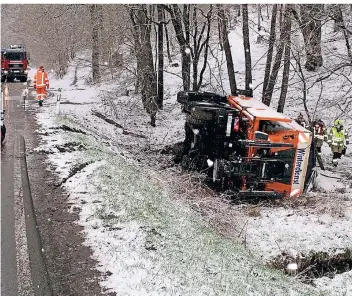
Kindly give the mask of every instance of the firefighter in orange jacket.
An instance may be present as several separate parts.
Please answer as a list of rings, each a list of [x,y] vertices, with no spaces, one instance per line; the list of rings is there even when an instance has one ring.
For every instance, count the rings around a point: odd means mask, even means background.
[[[37,93],[37,99],[39,103],[39,106],[42,106],[42,103],[45,98],[46,100],[47,95],[46,93],[46,89],[49,88],[49,82],[48,75],[45,71],[43,66],[40,66],[34,76],[34,88],[36,89]]]

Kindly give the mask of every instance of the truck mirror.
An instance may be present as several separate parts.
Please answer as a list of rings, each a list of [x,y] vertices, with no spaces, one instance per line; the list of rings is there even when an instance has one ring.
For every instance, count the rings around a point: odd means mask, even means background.
[[[257,140],[263,140],[267,141],[269,137],[270,136],[266,133],[258,131],[255,131],[254,134],[254,139]]]

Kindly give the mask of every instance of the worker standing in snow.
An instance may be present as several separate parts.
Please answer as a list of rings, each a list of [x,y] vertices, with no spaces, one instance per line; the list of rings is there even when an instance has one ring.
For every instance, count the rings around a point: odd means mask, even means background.
[[[41,106],[44,99],[46,99],[47,96],[46,89],[49,88],[49,82],[48,75],[45,71],[44,67],[42,66],[40,66],[34,76],[34,88],[36,89],[37,93],[37,99],[40,107]]]
[[[336,168],[338,161],[341,157],[346,151],[347,145],[349,145],[349,138],[347,130],[344,128],[343,121],[338,119],[334,121],[334,125],[331,129],[328,135],[328,140],[327,142],[331,148],[333,153],[333,164]]]
[[[316,147],[318,155],[321,155],[321,148],[325,140],[326,142],[328,137],[327,130],[325,124],[321,119],[318,119],[312,122],[312,130],[314,134],[314,138],[316,142]]]

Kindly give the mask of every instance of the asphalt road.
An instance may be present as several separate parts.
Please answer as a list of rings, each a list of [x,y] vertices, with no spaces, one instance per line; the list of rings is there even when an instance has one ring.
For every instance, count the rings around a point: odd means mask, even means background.
[[[15,138],[8,136],[11,135],[17,134],[20,128],[20,122],[15,122],[11,121],[15,112],[16,114],[17,105],[19,102],[8,100],[7,99],[5,109],[5,124],[7,128],[5,143],[2,147],[1,152],[1,295],[17,295],[17,269],[16,252],[15,229],[15,213],[14,206],[15,202],[14,183],[14,164],[18,155],[18,149]]]
[[[47,296],[51,295],[60,296],[88,296],[115,295],[106,291],[99,284],[99,280],[105,276],[96,270],[97,262],[91,257],[92,253],[89,247],[84,246],[84,239],[81,235],[83,228],[74,222],[79,219],[78,212],[67,211],[70,207],[67,200],[68,194],[63,188],[55,186],[60,180],[53,170],[48,170],[48,155],[37,149],[43,142],[41,136],[42,132],[36,120],[36,114],[57,103],[54,93],[49,94],[49,98],[44,103],[44,107],[39,107],[35,99],[31,96],[24,107],[21,94],[25,86],[21,83],[9,83],[9,96],[6,101],[5,112],[5,122],[7,129],[5,142],[2,146],[1,156],[1,295],[8,296]],[[55,135],[58,131],[53,130],[49,132]]]
[[[7,296],[18,295],[24,296],[33,295],[33,291],[29,255],[27,243],[27,236],[25,220],[25,215],[23,199],[23,188],[21,178],[21,164],[23,164],[23,153],[21,153],[20,140],[25,132],[24,128],[26,120],[28,120],[27,114],[23,108],[23,103],[21,94],[25,86],[21,83],[13,83],[8,84],[9,96],[5,97],[5,123],[7,130],[6,137],[1,149],[1,295]]]

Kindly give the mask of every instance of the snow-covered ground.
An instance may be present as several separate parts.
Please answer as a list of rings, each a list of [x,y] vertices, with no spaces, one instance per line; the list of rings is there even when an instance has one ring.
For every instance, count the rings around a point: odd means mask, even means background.
[[[71,117],[53,117],[55,105],[43,107],[44,112],[38,114],[38,120],[44,124],[41,132],[49,133],[43,136],[43,145],[36,149],[48,152],[50,164],[55,166],[60,178],[66,181],[62,184],[70,194],[68,201],[71,205],[72,210],[80,209],[80,219],[78,223],[83,226],[86,244],[92,248],[94,258],[100,263],[97,268],[108,275],[100,284],[119,295],[279,295],[320,295],[316,290],[282,275],[277,271],[262,266],[239,242],[220,235],[210,227],[186,204],[181,201],[172,199],[157,179],[142,168],[136,166],[122,156],[120,149],[100,142],[95,134],[83,135],[78,132],[55,133],[63,125],[90,133],[89,129],[77,124]],[[68,147],[70,142],[73,148],[80,144],[81,148],[70,152],[65,152],[58,148]],[[75,175],[71,174],[73,168],[82,163],[87,165]],[[85,102],[84,97],[75,101],[81,103]]]
[[[108,80],[96,87],[89,85],[90,67],[77,59],[72,64],[63,80],[52,79],[51,88],[63,88],[60,115],[55,115],[56,107],[55,97],[50,98],[38,114],[38,121],[42,124],[43,145],[36,149],[49,151],[50,166],[55,166],[59,177],[66,181],[63,185],[71,193],[69,200],[72,206],[81,210],[79,223],[84,226],[84,236],[94,255],[100,264],[99,269],[110,274],[101,284],[113,290],[119,295],[270,295],[316,295],[317,290],[269,269],[263,268],[261,264],[282,258],[299,263],[312,254],[324,252],[332,256],[352,249],[352,158],[349,150],[336,171],[332,173],[330,149],[326,146],[322,148],[328,169],[319,175],[315,191],[299,200],[277,203],[253,205],[245,204],[231,205],[232,223],[236,222],[237,238],[231,238],[221,235],[191,207],[185,191],[185,198],[175,198],[170,195],[171,178],[178,174],[172,169],[163,167],[157,149],[183,140],[184,117],[176,100],[176,93],[181,89],[180,68],[166,64],[164,109],[157,114],[157,128],[150,128],[148,117],[143,109],[140,98],[131,91],[127,97],[126,91],[133,89],[132,78],[122,71],[112,82]],[[306,73],[309,89],[307,102],[309,110],[315,110],[329,126],[340,114],[351,131],[352,126],[351,113],[347,100],[342,97],[349,85],[344,82],[351,76],[347,71],[338,76],[334,74],[324,80],[324,84],[316,83],[318,77],[326,75],[326,69],[322,68],[316,73]],[[332,277],[324,277],[314,280],[316,287],[330,295],[352,295],[352,276],[350,271]],[[261,98],[261,84],[266,58],[267,44],[256,44],[256,33],[252,31],[251,37],[254,95]],[[303,84],[292,70],[285,113],[294,117],[303,110],[301,89]],[[238,84],[243,84],[244,70],[244,58],[241,27],[237,26],[230,34]],[[342,40],[328,41],[327,36],[332,39],[331,26],[325,25],[323,35],[323,47],[325,66],[340,63],[336,52],[343,52],[345,48]],[[205,83],[211,83],[203,90],[229,90],[225,65],[222,65],[221,84],[216,84],[214,77],[219,73],[206,73]],[[66,142],[77,148],[73,151],[59,152]],[[72,169],[85,162],[86,167],[71,177]],[[64,125],[86,133],[62,131]],[[278,102],[279,86],[274,93],[273,106]],[[115,121],[121,128],[106,121],[99,114]],[[217,52],[218,60],[223,61],[223,53]],[[300,40],[298,32],[295,41],[300,45]],[[217,62],[213,59],[209,62],[215,66]],[[202,195],[197,202],[202,205]],[[85,148],[78,149],[78,144]]]

